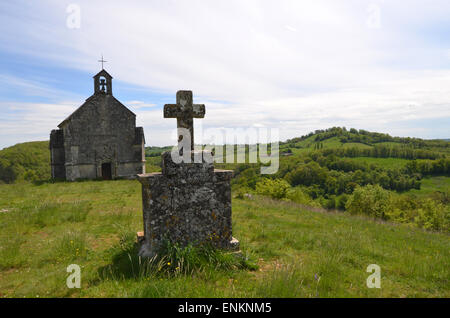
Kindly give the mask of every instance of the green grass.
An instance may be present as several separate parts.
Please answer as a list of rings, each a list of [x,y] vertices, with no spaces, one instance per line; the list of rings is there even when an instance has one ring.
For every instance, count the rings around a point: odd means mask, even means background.
[[[315,141],[316,134],[296,143],[295,142],[295,147],[299,148],[290,148],[295,154],[296,150],[302,152],[306,150],[313,150],[316,144],[321,143],[323,147],[323,149],[328,148],[351,147],[367,148],[371,148],[371,146],[361,143],[356,142],[352,142],[344,143],[340,141],[339,137],[331,137],[326,139],[322,141]],[[289,148],[287,145],[281,145],[280,149]],[[397,142],[392,144],[398,144]]]
[[[166,259],[173,275],[158,275],[151,271],[142,271],[142,261],[136,256],[135,233],[142,229],[142,214],[140,185],[137,181],[120,180],[116,181],[92,181],[72,183],[47,183],[40,185],[26,184],[0,185],[0,243],[0,297],[450,297],[450,240],[448,235],[427,232],[406,226],[383,223],[368,218],[340,213],[329,213],[308,211],[293,203],[258,198],[254,200],[233,199],[233,235],[240,240],[245,262],[257,262],[257,271],[250,266],[239,266],[230,255],[196,251],[171,250],[172,258]],[[72,263],[81,265],[82,289],[70,289],[66,288],[66,267]],[[368,289],[366,285],[368,264],[377,264],[381,267],[382,289]],[[177,273],[176,268],[183,264],[205,264],[205,259],[212,259],[212,267],[194,265],[189,273]],[[180,261],[192,255],[194,259],[184,263]]]
[[[384,168],[390,169],[394,169],[401,168],[405,167],[406,163],[410,161],[410,160],[398,158],[384,158],[362,157],[356,157],[354,158],[347,158],[348,160],[352,160],[358,162],[364,162],[368,164],[372,164],[373,163],[378,165]]]
[[[420,190],[412,189],[406,192],[407,193],[421,195],[427,195],[435,192],[438,191],[442,192],[449,191],[450,187],[450,177],[442,176],[427,176],[429,177],[424,177],[421,181],[421,186]]]
[[[347,148],[352,148],[354,147],[368,149],[368,148],[372,148],[373,147],[366,144],[353,142],[348,142],[343,144],[342,143],[342,147]]]

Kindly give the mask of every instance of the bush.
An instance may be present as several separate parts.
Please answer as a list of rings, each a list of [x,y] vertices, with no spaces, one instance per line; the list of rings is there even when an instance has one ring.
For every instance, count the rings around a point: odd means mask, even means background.
[[[305,192],[304,192],[302,188],[298,187],[294,187],[289,189],[286,195],[286,198],[293,202],[305,205],[312,206],[320,207],[320,204],[313,201],[313,199]]]
[[[383,219],[387,219],[386,215],[391,208],[392,210],[392,201],[390,192],[388,190],[384,190],[381,186],[377,185],[369,185],[361,187],[361,186],[356,187],[353,193],[349,198],[346,204],[345,203],[346,210],[353,214],[361,213],[369,215],[375,217],[379,217]]]
[[[232,189],[234,188],[236,193],[235,198],[240,199],[246,199],[251,197],[252,196],[251,194],[255,191],[248,187],[243,186],[245,187],[236,186],[236,187],[232,187]]]
[[[335,195],[331,195],[327,198],[329,199],[326,199],[324,207],[328,209],[335,209],[337,206],[337,202],[336,197]]]
[[[414,211],[410,211],[401,209],[397,207],[396,207],[391,210],[387,212],[386,213],[386,218],[393,221],[401,223],[412,223],[414,217],[413,216]]]
[[[14,169],[10,162],[7,161],[0,158],[0,180],[1,180],[5,183],[11,183],[15,181],[17,177],[17,173]]]
[[[450,226],[450,207],[446,206],[431,199],[425,199],[421,206],[417,211],[417,215],[414,219],[414,222],[420,227],[425,229],[436,230],[444,230],[448,231]]]
[[[257,182],[260,178],[260,176],[257,171],[258,171],[257,168],[253,167],[249,167],[248,165],[239,165],[235,170],[234,179],[233,177],[232,184],[236,184],[240,186],[246,187],[254,189]]]
[[[290,187],[290,186],[285,180],[281,179],[270,179],[266,178],[256,183],[256,192],[259,194],[269,196],[276,199],[280,199],[285,198],[287,194]]]
[[[344,210],[349,197],[347,194],[342,194],[337,197],[336,198],[336,208],[342,210]]]

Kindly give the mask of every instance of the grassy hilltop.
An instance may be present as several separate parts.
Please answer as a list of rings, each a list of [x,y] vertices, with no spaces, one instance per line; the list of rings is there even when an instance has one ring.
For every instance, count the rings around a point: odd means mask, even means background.
[[[0,207],[9,211],[0,213],[0,296],[9,297],[232,297],[449,297],[450,241],[448,235],[428,232],[403,225],[397,225],[376,221],[368,217],[320,211],[312,211],[298,204],[259,197],[247,200],[233,199],[233,233],[240,241],[244,255],[259,266],[257,270],[228,269],[224,270],[205,269],[196,271],[191,275],[176,274],[170,275],[143,275],[136,255],[135,232],[142,229],[140,185],[137,181],[119,180],[34,185],[30,184],[4,185],[0,187]],[[66,288],[66,267],[73,263],[82,266],[82,289]],[[381,267],[382,289],[367,289],[366,282],[368,275],[366,269],[369,264],[377,264]]]
[[[216,164],[222,168],[233,169],[233,235],[240,240],[245,258],[243,267],[222,255],[206,254],[211,265],[192,257],[188,260],[172,259],[150,273],[136,255],[135,235],[143,227],[140,182],[127,180],[68,182],[45,182],[50,178],[48,142],[36,142],[21,144],[0,150],[0,269],[0,297],[299,297],[450,297],[450,241],[449,236],[450,214],[450,142],[397,137],[355,129],[331,128],[280,143],[280,170],[274,175],[263,176],[259,174],[260,164]],[[68,289],[66,285],[68,264],[80,264],[82,273],[82,289]],[[371,263],[381,266],[381,289],[366,288],[367,268]],[[147,147],[147,171],[159,170],[160,153],[168,148]],[[177,270],[184,262],[195,265],[188,274]]]

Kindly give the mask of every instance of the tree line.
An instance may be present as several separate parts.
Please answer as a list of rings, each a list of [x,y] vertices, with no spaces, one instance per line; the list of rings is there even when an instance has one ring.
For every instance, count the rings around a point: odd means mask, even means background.
[[[429,150],[425,149],[416,149],[409,147],[399,146],[376,145],[370,148],[354,147],[327,148],[323,149],[319,149],[324,156],[328,156],[333,155],[340,157],[362,157],[385,158],[397,158],[413,160],[418,159],[431,159],[433,160],[447,157],[444,153]]]
[[[450,152],[450,142],[443,140],[436,139],[432,140],[426,140],[418,138],[404,137],[393,137],[388,134],[367,131],[367,130],[351,128],[348,130],[344,127],[334,127],[324,130],[316,130],[300,137],[290,139],[281,144],[286,144],[290,147],[295,148],[297,143],[314,136],[314,141],[317,142],[323,141],[330,138],[339,137],[339,140],[343,143],[361,143],[369,145],[374,145],[383,142],[391,142],[398,143],[409,146],[413,148],[436,148],[443,149]]]

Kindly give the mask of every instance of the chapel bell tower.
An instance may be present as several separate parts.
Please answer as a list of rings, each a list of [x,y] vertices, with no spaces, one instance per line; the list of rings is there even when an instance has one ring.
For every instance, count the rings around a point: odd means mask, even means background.
[[[112,76],[107,72],[103,69],[99,72],[99,73],[94,76],[94,90],[95,94],[101,94],[112,95]]]

